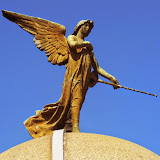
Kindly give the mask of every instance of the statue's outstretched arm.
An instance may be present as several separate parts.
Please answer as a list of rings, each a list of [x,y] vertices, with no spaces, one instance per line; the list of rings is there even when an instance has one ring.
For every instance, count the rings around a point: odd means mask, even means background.
[[[69,46],[73,49],[76,49],[86,47],[90,49],[91,51],[93,48],[90,42],[86,41],[78,41],[74,35],[70,35],[67,40],[68,40],[68,42]]]
[[[111,81],[111,82],[115,84],[119,84],[118,80],[113,76],[105,71],[105,70],[100,67],[94,55],[93,50],[92,52],[92,65],[95,71],[97,71],[97,73],[105,78],[106,78]],[[115,89],[117,88],[115,87],[114,87]]]

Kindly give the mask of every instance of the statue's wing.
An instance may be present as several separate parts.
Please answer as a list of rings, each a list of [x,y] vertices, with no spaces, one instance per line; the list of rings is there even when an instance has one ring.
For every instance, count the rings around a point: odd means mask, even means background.
[[[66,64],[68,61],[69,48],[66,37],[65,38],[66,29],[64,26],[50,21],[43,19],[25,15],[13,12],[2,10],[3,16],[10,20],[11,21],[17,24],[23,29],[31,34],[36,37],[32,40],[34,41],[36,46],[41,50],[45,50],[46,54],[48,57],[48,61],[52,63],[54,65],[56,64],[61,65]]]

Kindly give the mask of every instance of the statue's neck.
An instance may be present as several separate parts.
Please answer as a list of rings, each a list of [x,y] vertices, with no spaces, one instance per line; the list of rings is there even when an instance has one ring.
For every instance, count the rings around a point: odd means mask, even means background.
[[[78,32],[76,36],[78,38],[84,41],[84,37],[85,38],[83,34],[80,32]]]

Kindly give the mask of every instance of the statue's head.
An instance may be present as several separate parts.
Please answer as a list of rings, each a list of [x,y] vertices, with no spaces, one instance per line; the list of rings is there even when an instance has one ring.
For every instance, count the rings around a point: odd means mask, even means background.
[[[81,30],[81,32],[86,36],[84,37],[88,36],[92,29],[94,25],[94,22],[89,20],[83,20],[79,22],[75,28],[73,34],[71,35],[77,35],[78,31]]]

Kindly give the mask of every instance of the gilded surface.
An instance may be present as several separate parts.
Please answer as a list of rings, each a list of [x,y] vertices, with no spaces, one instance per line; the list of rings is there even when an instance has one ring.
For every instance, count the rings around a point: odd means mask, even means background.
[[[93,26],[93,21],[87,20],[80,21],[74,29],[74,33],[69,36],[67,40],[65,37],[66,28],[59,24],[42,19],[2,10],[3,16],[17,24],[22,28],[34,36],[34,42],[38,49],[46,51],[46,56],[48,56],[48,61],[55,65],[55,64],[62,65],[66,64],[66,70],[62,93],[60,100],[58,102],[44,106],[43,111],[36,111],[36,115],[29,118],[24,123],[31,136],[35,138],[47,135],[52,134],[54,130],[60,129],[64,128],[66,132],[79,132],[79,116],[82,105],[85,99],[85,96],[89,87],[93,87],[97,83],[98,79],[98,74],[108,79],[115,84],[119,84],[116,78],[111,75],[101,68],[98,64],[93,52],[93,47],[90,42],[84,40],[89,34],[94,25]],[[94,71],[91,72],[92,67]],[[116,86],[113,87],[116,89]]]

